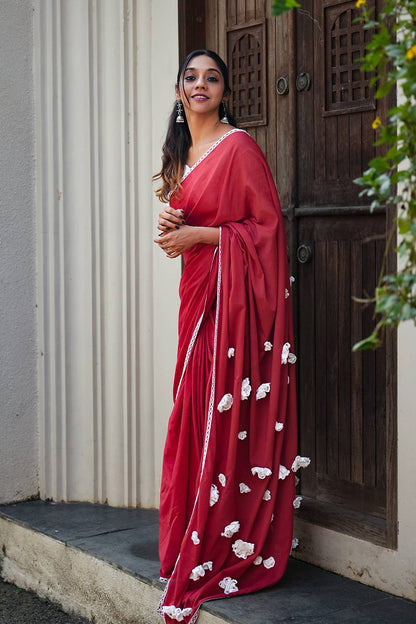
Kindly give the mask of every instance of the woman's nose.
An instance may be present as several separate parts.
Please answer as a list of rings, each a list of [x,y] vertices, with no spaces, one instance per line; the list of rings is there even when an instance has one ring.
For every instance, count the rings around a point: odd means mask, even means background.
[[[197,79],[196,83],[196,87],[201,88],[201,87],[205,88],[205,84],[204,80],[202,76],[199,76]]]

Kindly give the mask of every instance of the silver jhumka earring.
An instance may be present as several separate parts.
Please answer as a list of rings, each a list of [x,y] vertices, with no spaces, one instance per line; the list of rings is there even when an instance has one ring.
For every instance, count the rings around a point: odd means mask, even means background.
[[[182,103],[180,99],[178,99],[176,100],[177,112],[176,123],[184,123],[183,110]]]
[[[229,124],[229,121],[227,115],[227,111],[225,102],[224,101],[222,102],[223,108],[223,116],[220,120],[221,123],[225,124]]]

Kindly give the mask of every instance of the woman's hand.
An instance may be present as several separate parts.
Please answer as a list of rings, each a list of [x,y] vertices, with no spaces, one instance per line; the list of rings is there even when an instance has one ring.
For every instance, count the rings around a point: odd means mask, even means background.
[[[162,232],[154,242],[158,244],[160,248],[164,251],[169,258],[175,258],[194,245],[198,242],[202,242],[199,239],[199,229],[201,228],[184,225],[179,226],[177,230],[175,224],[175,228]]]
[[[164,232],[173,229],[179,229],[180,226],[185,224],[184,215],[183,210],[177,210],[167,205],[159,214],[158,225],[158,229]]]

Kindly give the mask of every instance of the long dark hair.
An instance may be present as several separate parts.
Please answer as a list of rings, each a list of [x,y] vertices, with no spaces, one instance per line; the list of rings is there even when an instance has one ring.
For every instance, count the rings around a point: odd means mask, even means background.
[[[153,180],[162,179],[162,186],[156,190],[156,194],[162,202],[167,202],[172,192],[180,187],[182,177],[187,157],[188,151],[191,145],[191,137],[185,113],[184,115],[184,123],[176,123],[177,113],[176,102],[169,118],[168,128],[165,141],[162,148],[162,167],[159,173],[153,176]],[[224,95],[230,94],[229,76],[227,67],[223,60],[214,51],[203,49],[199,49],[193,51],[185,58],[180,67],[177,75],[176,86],[179,91],[180,82],[184,87],[184,75],[186,69],[193,58],[199,56],[207,56],[213,59],[218,67],[223,77],[224,83]],[[230,125],[236,127],[237,125],[234,118],[228,110],[227,115]],[[219,120],[223,117],[225,112],[223,103],[219,108]]]

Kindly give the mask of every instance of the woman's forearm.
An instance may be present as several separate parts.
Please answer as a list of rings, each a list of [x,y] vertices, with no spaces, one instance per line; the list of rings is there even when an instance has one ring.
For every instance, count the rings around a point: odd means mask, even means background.
[[[196,233],[197,242],[200,243],[207,244],[218,245],[219,241],[219,227],[214,227],[194,226]]]

